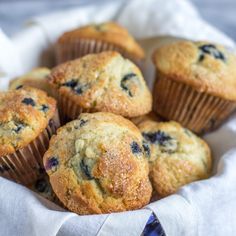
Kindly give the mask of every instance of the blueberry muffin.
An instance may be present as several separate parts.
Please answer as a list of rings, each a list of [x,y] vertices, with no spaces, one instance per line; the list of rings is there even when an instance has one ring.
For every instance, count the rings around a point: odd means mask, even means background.
[[[56,54],[57,62],[60,63],[87,55],[87,54],[103,52],[104,51],[116,51],[120,52],[123,56],[128,58],[134,62],[139,64],[144,57],[144,52],[143,50],[129,33],[126,29],[114,22],[106,22],[99,24],[93,24],[81,27],[65,33],[58,39],[56,46]]]
[[[150,113],[140,116],[129,119],[137,126],[143,122],[148,120],[150,121],[154,121],[159,122],[163,121],[163,118],[162,118],[152,111]]]
[[[146,149],[143,145],[143,139],[141,134],[137,127],[130,121],[120,116],[111,113],[100,112],[96,113],[84,113],[80,115],[78,119],[68,123],[57,131],[57,135],[52,137],[48,151],[45,154],[43,159],[45,168],[49,176],[52,187],[59,200],[70,210],[79,214],[97,214],[137,209],[142,207],[148,203],[151,196],[152,188],[148,177],[149,169],[146,154]]]
[[[130,118],[146,114],[151,111],[152,103],[152,97],[140,71],[132,62],[124,58],[118,52],[103,52],[98,54],[91,54],[76,60],[70,61],[55,67],[48,78],[54,97],[58,99],[59,107],[61,114],[62,120],[71,120],[77,118],[78,115],[83,112],[92,112],[99,111],[110,112]]]
[[[52,98],[47,96],[45,92],[34,88],[27,87],[23,87],[19,89],[0,93],[0,175],[7,178],[26,185],[35,181],[39,175],[40,171],[43,167],[42,160],[43,155],[48,148],[49,140],[52,134],[55,133],[56,129],[59,125],[58,116],[56,106],[56,101]]]
[[[139,127],[145,140],[149,146],[150,150],[149,164],[150,170],[150,178],[154,188],[160,198],[176,192],[180,187],[191,182],[209,177],[212,165],[211,154],[209,147],[205,142],[190,131],[182,127],[179,123],[171,121],[172,122],[163,122],[145,121],[139,125]]]
[[[37,88],[43,90],[49,94],[50,94],[50,91],[48,83],[46,79],[46,78],[50,73],[50,69],[43,67],[39,67],[41,68],[36,68],[29,72],[25,74],[10,81],[9,85],[9,89],[16,89],[21,87],[24,85]]]
[[[197,133],[202,133],[216,128],[236,109],[236,57],[228,50],[222,46],[213,44],[208,42],[200,42],[182,41],[162,46],[155,51],[152,58],[156,68],[156,81],[154,87],[154,103],[153,110],[168,120],[174,120],[179,122],[184,126]]]

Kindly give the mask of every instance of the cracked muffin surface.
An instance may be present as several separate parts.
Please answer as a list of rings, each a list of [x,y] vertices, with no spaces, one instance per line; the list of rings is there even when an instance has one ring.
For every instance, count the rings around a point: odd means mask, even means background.
[[[99,112],[94,114],[85,113],[81,114],[78,119],[70,122],[58,130],[56,135],[51,139],[49,148],[44,157],[44,165],[49,177],[54,191],[62,203],[69,209],[79,214],[97,214],[137,209],[142,207],[147,204],[150,200],[152,189],[148,176],[149,170],[148,163],[142,136],[137,127],[128,120],[120,116],[110,113]]]
[[[52,98],[47,96],[45,92],[34,88],[26,87],[22,87],[18,89],[0,93],[0,156],[13,153],[17,150],[26,146],[38,136],[47,126],[50,120],[54,115],[56,111],[56,101]]]
[[[200,92],[205,92],[209,94],[229,100],[236,101],[236,56],[229,50],[222,46],[208,42],[202,41],[197,42],[187,41],[181,41],[163,46],[155,50],[153,54],[153,61],[157,69],[157,73],[169,79],[189,85]]]
[[[211,152],[206,142],[198,137],[187,129],[182,127],[179,123],[171,121],[172,122],[165,122],[145,121],[139,125],[140,130],[150,149],[149,165],[150,167],[150,178],[154,188],[159,196],[161,197],[169,195],[177,191],[182,186],[191,182],[209,177],[212,165]]]
[[[66,99],[73,104],[72,107],[79,107],[78,111],[75,115],[71,115],[71,110],[66,109],[62,109],[66,115],[75,117],[79,115],[79,111],[84,110],[101,111],[110,112],[127,117],[136,117],[147,113],[151,110],[152,102],[151,94],[147,86],[139,69],[130,61],[122,57],[119,53],[110,51],[97,54],[91,54],[75,60],[67,62],[56,67],[52,71],[48,79],[50,84],[55,92],[55,94],[59,94],[59,99]]]

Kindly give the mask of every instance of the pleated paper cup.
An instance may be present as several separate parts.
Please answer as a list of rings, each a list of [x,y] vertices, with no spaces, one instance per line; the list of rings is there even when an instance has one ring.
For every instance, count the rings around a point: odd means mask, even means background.
[[[179,122],[180,124],[196,133],[201,134],[215,129],[220,126],[225,119],[229,117],[231,113],[235,110],[236,106],[236,102],[231,101],[202,92],[200,92],[190,86],[180,82],[177,82],[160,74],[161,73],[156,72],[156,80],[153,91],[154,95],[153,110],[160,115],[169,120],[173,120]]]
[[[129,53],[124,49],[123,48],[108,42],[102,41],[95,39],[78,39],[71,42],[56,44],[56,58],[57,64],[58,64],[71,60],[82,57],[88,54],[97,53],[99,53],[105,51],[116,51],[120,53],[124,58],[127,58],[134,62],[136,65],[142,68],[142,64],[143,60],[135,57],[135,56]]]
[[[60,125],[59,117],[57,111],[53,118],[49,121],[48,125],[43,132],[40,133],[37,138],[30,143],[26,146],[18,150],[14,153],[10,154],[0,157],[0,176],[4,177],[27,186],[33,183],[44,173],[43,160],[43,156],[47,149],[49,145],[49,141],[52,135],[55,134],[57,129]]]
[[[78,116],[82,113],[91,113],[96,112],[96,110],[91,108],[84,108],[79,105],[74,99],[72,99],[71,95],[66,93],[60,93],[58,89],[53,85],[51,83],[51,91],[52,95],[57,101],[59,111],[60,119],[62,125],[65,124],[70,121],[78,118]]]

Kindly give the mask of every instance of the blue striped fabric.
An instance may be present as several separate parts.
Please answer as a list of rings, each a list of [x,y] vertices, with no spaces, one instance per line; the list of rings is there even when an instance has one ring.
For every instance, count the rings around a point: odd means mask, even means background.
[[[160,223],[157,218],[154,214],[153,212],[152,214],[148,220],[148,221],[143,232],[141,236],[166,236],[166,235]]]

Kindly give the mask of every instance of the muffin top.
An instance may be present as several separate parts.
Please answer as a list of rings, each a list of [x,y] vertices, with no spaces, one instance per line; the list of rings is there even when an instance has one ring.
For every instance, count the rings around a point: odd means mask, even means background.
[[[45,67],[38,67],[40,68],[36,68],[29,72],[10,81],[9,88],[10,89],[15,89],[22,86],[23,85],[33,86],[31,85],[33,81],[41,81],[45,79],[50,73],[50,69],[49,69]]]
[[[115,212],[140,208],[149,202],[152,190],[148,177],[149,170],[145,149],[143,146],[143,139],[141,134],[137,127],[128,120],[120,116],[110,113],[98,112],[100,113],[82,113],[77,120],[71,121],[57,131],[57,135],[52,137],[48,150],[45,154],[43,159],[45,168],[50,177],[50,181],[54,191],[63,204],[69,209],[80,214],[87,214]]]
[[[52,98],[48,97],[45,92],[34,88],[27,87],[23,87],[16,90],[12,90],[5,92],[0,92],[0,157],[8,154],[13,153],[17,150],[26,146],[38,136],[47,126],[49,121],[53,116],[56,110],[56,101]]]
[[[210,151],[207,144],[203,140],[199,138],[189,130],[183,127],[178,123],[173,121],[167,122],[157,122],[148,120],[139,124],[139,128],[144,138],[151,146],[151,156],[149,160],[151,162],[156,160],[159,155],[166,156],[170,156],[179,158],[184,159],[184,158],[191,159],[194,161],[200,162],[202,161],[200,157],[210,156]],[[203,162],[201,164],[205,164]]]
[[[137,66],[127,59],[123,58],[119,53],[110,51],[97,54],[90,54],[78,59],[61,64],[53,69],[49,77],[49,83],[58,90],[61,95],[69,95],[72,100],[81,107],[87,109],[92,109],[95,111],[101,111],[110,112],[127,117],[133,117],[145,114],[151,110],[152,102],[151,94],[146,84],[140,71]]]
[[[130,119],[136,126],[138,126],[145,121],[149,120],[150,121],[154,121],[158,122],[163,121],[163,118],[156,114],[155,112],[151,111],[151,112],[142,116],[135,117]]]
[[[213,44],[209,42],[202,42],[180,41],[158,48],[153,55],[153,61],[156,66],[158,72],[162,75],[171,79],[188,84],[201,92],[205,92],[228,100],[236,101],[236,58],[234,54],[222,46]]]
[[[46,78],[50,73],[50,69],[49,69],[45,67],[38,67],[40,68],[36,68],[29,72],[10,81],[9,85],[9,89],[16,89],[21,87],[24,85],[40,89],[46,92],[50,95],[51,93],[48,82]]]
[[[83,39],[94,39],[105,42],[111,43],[126,50],[127,52],[136,57],[141,59],[144,58],[144,52],[143,50],[129,33],[126,29],[114,22],[108,22],[104,23],[98,24],[93,24],[78,28],[74,30],[64,33],[58,40],[58,44],[62,43],[62,44],[76,41],[78,38]]]
[[[174,192],[183,185],[192,181],[208,177],[211,170],[211,152],[206,142],[199,138],[197,136],[187,129],[182,127],[179,123],[173,121],[169,122],[144,121],[143,123],[139,124],[139,127],[145,140],[150,146],[150,156],[149,161],[151,173],[149,174],[154,182],[154,187],[161,196],[164,196]]]

